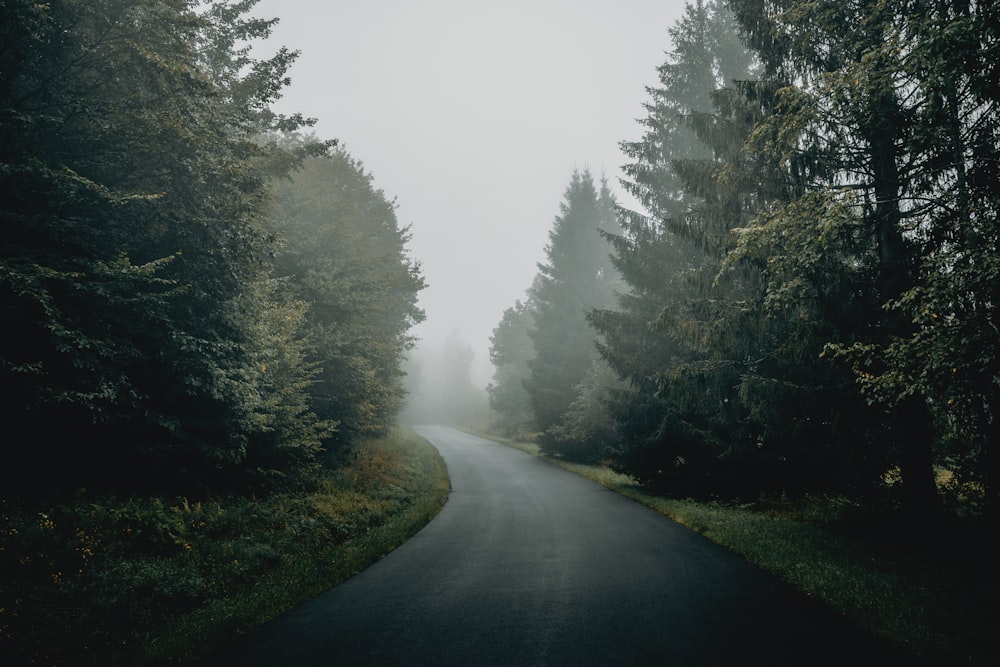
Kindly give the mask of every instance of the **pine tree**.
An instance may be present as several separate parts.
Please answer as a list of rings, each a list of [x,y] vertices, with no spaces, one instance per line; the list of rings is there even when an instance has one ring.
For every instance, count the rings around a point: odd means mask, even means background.
[[[920,234],[924,172],[918,155],[907,152],[918,126],[912,122],[923,100],[916,82],[905,77],[903,62],[909,49],[903,35],[915,14],[895,3],[865,2],[853,5],[796,2],[764,3],[750,0],[732,2],[750,45],[767,64],[772,78],[786,84],[786,105],[798,109],[796,114],[776,115],[765,134],[796,138],[796,145],[786,144],[788,159],[807,153],[817,156],[827,167],[807,184],[807,191],[761,217],[760,232],[774,238],[780,228],[800,230],[795,236],[801,243],[791,254],[774,246],[770,261],[782,265],[773,274],[775,291],[801,280],[801,258],[816,257],[832,234],[851,240],[841,261],[844,271],[862,273],[860,299],[872,305],[850,328],[840,331],[840,340],[831,340],[831,349],[851,359],[870,400],[884,410],[882,435],[897,451],[907,506],[917,515],[933,511],[938,503],[933,474],[933,428],[930,396],[909,388],[875,398],[870,380],[895,374],[885,364],[885,348],[916,333],[914,318],[890,306],[918,285],[921,252]]]
[[[883,53],[867,57],[891,70],[896,89],[905,93],[900,102],[907,131],[900,133],[900,223],[907,235],[913,235],[920,261],[912,271],[912,286],[887,304],[891,314],[907,323],[901,334],[853,348],[853,358],[867,396],[890,408],[905,403],[911,395],[922,395],[937,420],[937,432],[943,434],[933,454],[962,480],[985,490],[985,513],[995,523],[1000,521],[1000,410],[997,309],[1000,281],[997,269],[997,197],[1000,172],[996,167],[1000,140],[997,130],[998,72],[995,58],[1000,48],[997,29],[1000,15],[992,4],[938,0],[915,3],[910,13],[891,18]]]
[[[494,426],[507,436],[523,435],[534,431],[534,416],[529,396],[523,384],[530,373],[529,363],[536,354],[529,333],[533,328],[533,305],[530,296],[523,302],[517,301],[514,306],[505,310],[500,321],[491,335],[490,360],[495,370],[491,382],[487,388],[490,405],[496,416]]]
[[[275,185],[275,204],[268,227],[283,243],[275,261],[275,277],[282,281],[294,299],[306,303],[304,334],[310,342],[308,358],[319,370],[310,388],[311,406],[320,419],[336,424],[336,433],[325,442],[333,451],[362,437],[381,434],[394,424],[405,397],[403,361],[415,342],[409,330],[424,317],[415,300],[424,285],[419,266],[407,255],[408,230],[397,222],[394,203],[376,185],[361,163],[342,148],[330,148],[325,154],[307,158],[299,169]],[[293,145],[308,144],[310,140],[300,137],[286,140]]]
[[[11,431],[29,433],[49,447],[11,446],[4,476],[7,487],[34,492],[99,485],[182,491],[236,473],[263,421],[254,325],[235,304],[259,315],[269,306],[250,297],[268,298],[256,285],[266,279],[271,243],[258,225],[267,197],[263,165],[281,151],[263,137],[268,131],[297,124],[265,111],[280,90],[294,54],[284,51],[263,62],[232,46],[266,38],[272,24],[243,17],[253,2],[216,4],[196,13],[189,3],[162,0],[37,3],[14,0],[0,14],[0,216],[6,233],[0,243],[0,301],[4,323],[0,354],[0,382],[13,393],[1,413]]]
[[[630,178],[625,184],[645,210],[622,212],[623,234],[613,240],[616,265],[630,288],[614,310],[597,311],[590,318],[604,339],[601,350],[605,359],[630,385],[618,394],[618,419],[625,446],[620,462],[646,481],[672,485],[675,492],[681,480],[697,493],[708,493],[709,476],[715,476],[732,438],[742,438],[736,391],[745,355],[734,354],[734,332],[745,287],[731,274],[717,281],[722,260],[732,244],[731,230],[746,223],[748,212],[731,170],[746,132],[746,111],[717,90],[751,74],[752,59],[729,29],[733,18],[719,4],[689,3],[684,16],[670,32],[673,46],[666,63],[659,68],[660,86],[651,90],[643,140],[623,143],[623,150],[633,161],[623,169]]]
[[[606,182],[600,192],[595,188],[591,174],[585,170],[574,172],[551,231],[546,249],[547,262],[541,264],[533,293],[534,327],[530,333],[536,356],[529,363],[530,373],[523,384],[530,398],[536,425],[544,433],[557,426],[567,413],[596,354],[594,335],[586,320],[586,312],[610,302],[613,298],[617,274],[610,262],[609,248],[601,232],[614,233],[617,227]]]

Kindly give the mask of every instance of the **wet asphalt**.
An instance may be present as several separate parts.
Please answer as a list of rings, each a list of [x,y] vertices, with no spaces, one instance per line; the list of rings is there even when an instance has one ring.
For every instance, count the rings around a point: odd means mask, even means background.
[[[233,666],[490,665],[644,665],[690,667],[713,665],[907,665],[916,663],[865,633],[838,614],[699,535],[622,496],[522,452],[441,425],[416,428],[439,450],[448,467],[453,490],[441,513],[404,545],[351,579],[252,632],[210,657],[204,664]]]

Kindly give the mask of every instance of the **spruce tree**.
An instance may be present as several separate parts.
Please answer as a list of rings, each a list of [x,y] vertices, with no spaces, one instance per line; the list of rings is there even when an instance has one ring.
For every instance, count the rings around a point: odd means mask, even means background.
[[[415,342],[409,330],[425,317],[416,303],[417,295],[424,285],[419,266],[407,255],[408,229],[398,223],[394,202],[378,188],[360,161],[338,146],[305,160],[299,169],[275,183],[273,209],[267,226],[283,246],[275,259],[274,277],[280,280],[292,298],[307,305],[303,332],[309,342],[308,360],[318,369],[310,388],[311,406],[319,418],[335,424],[335,432],[325,440],[329,450],[336,450],[362,437],[382,434],[394,424],[405,397],[403,360]],[[309,145],[309,139],[292,136],[285,141],[291,146]]]
[[[536,356],[529,362],[530,373],[523,383],[531,401],[536,427],[545,434],[557,426],[568,412],[596,353],[594,334],[586,320],[586,312],[612,302],[617,274],[610,261],[609,248],[601,232],[614,233],[618,229],[606,184],[598,191],[589,170],[574,171],[549,236],[549,243],[545,249],[547,261],[541,264],[533,292],[534,326],[530,333]]]
[[[646,481],[676,486],[682,482],[700,493],[708,492],[706,475],[717,475],[718,464],[742,419],[735,409],[741,359],[734,359],[730,332],[741,287],[738,280],[716,281],[723,257],[733,241],[729,231],[746,223],[747,210],[726,170],[748,130],[736,106],[719,113],[719,89],[749,76],[753,61],[731,30],[732,18],[717,2],[688,4],[684,16],[669,32],[673,44],[667,60],[658,70],[661,85],[649,90],[648,116],[641,121],[645,131],[642,140],[621,144],[632,162],[624,167],[627,187],[643,208],[621,213],[623,233],[613,239],[615,264],[631,289],[619,299],[618,308],[594,312],[590,318],[603,338],[602,355],[629,385],[618,393],[618,421],[624,444],[620,462]]]
[[[796,112],[775,115],[757,136],[783,137],[786,160],[793,161],[805,154],[817,155],[826,167],[809,178],[804,192],[763,215],[747,240],[769,236],[772,291],[778,293],[803,281],[803,260],[829,253],[828,241],[835,236],[848,241],[840,246],[848,251],[839,258],[843,272],[862,276],[856,298],[869,305],[856,321],[830,342],[830,349],[850,359],[870,402],[881,411],[880,440],[890,443],[902,474],[906,505],[916,515],[934,510],[938,503],[933,475],[933,398],[914,386],[878,396],[876,379],[898,376],[887,364],[886,349],[920,331],[912,315],[892,306],[919,285],[924,188],[926,176],[919,153],[909,152],[920,126],[913,123],[925,101],[917,79],[907,79],[904,66],[914,42],[903,36],[917,15],[898,3],[866,2],[851,4],[733,0],[732,4],[750,45],[767,65],[770,79],[784,83],[784,107]],[[792,253],[776,240],[790,230],[801,244]],[[758,151],[774,151],[773,146],[757,144]]]
[[[0,352],[0,381],[9,391],[1,413],[8,428],[49,444],[45,449],[21,445],[11,447],[3,476],[6,489],[40,492],[85,486],[182,492],[233,478],[246,459],[248,446],[273,415],[263,397],[258,321],[269,311],[269,290],[257,288],[267,279],[271,242],[259,224],[267,203],[265,166],[282,152],[266,134],[300,125],[302,119],[282,119],[266,110],[281,89],[294,55],[284,49],[267,61],[251,58],[247,45],[267,36],[273,23],[245,18],[253,2],[213,4],[195,12],[190,3],[161,0],[37,3],[14,0],[0,14],[0,217],[6,230],[0,245],[0,314],[4,321]]]
[[[495,415],[495,427],[508,436],[523,435],[534,431],[534,416],[529,396],[523,383],[530,373],[529,364],[536,354],[529,333],[533,328],[533,304],[530,296],[523,302],[519,300],[514,306],[505,310],[500,321],[491,335],[490,360],[495,369],[491,383],[487,387],[490,405]]]

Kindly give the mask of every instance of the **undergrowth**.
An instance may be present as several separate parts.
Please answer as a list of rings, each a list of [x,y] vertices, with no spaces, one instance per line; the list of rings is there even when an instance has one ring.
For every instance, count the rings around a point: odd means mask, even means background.
[[[819,598],[870,631],[937,666],[984,666],[997,664],[1000,648],[996,628],[1000,626],[1000,590],[988,531],[959,514],[925,523],[920,530],[902,529],[898,514],[889,509],[837,497],[809,497],[794,502],[775,501],[735,504],[705,503],[650,494],[634,479],[603,466],[579,464],[541,454],[537,444],[486,436],[534,455],[627,496],[667,516],[784,579],[808,595]]]
[[[27,507],[8,500],[0,501],[0,665],[152,665],[185,664],[276,615],[350,577],[407,539],[437,513],[449,494],[446,468],[435,448],[412,433],[396,433],[384,439],[367,442],[355,449],[348,466],[324,472],[308,490],[256,499],[230,495],[205,499],[92,497],[85,491],[57,506]]]

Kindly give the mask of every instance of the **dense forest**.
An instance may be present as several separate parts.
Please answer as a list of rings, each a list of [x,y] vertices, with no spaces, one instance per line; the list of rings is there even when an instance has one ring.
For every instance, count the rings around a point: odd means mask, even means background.
[[[439,351],[445,371],[432,375],[410,358],[424,279],[393,201],[345,145],[316,136],[313,118],[275,113],[297,53],[284,47],[263,59],[255,51],[277,22],[251,15],[257,0],[0,0],[0,382],[4,443],[0,479],[0,648],[30,664],[131,662],[144,651],[178,651],[157,644],[166,626],[213,605],[218,617],[200,630],[234,632],[243,595],[259,595],[268,611],[290,578],[265,578],[300,565],[297,581],[323,582],[333,560],[350,577],[352,562],[331,550],[409,513],[405,530],[373,547],[368,562],[394,547],[438,510],[449,492],[443,464],[394,430],[410,386],[425,388],[410,409],[453,422],[471,422],[482,408],[470,379],[473,350],[454,337]],[[692,0],[668,33],[636,140],[622,141],[625,204],[607,180],[584,169],[569,173],[536,276],[492,332],[489,400],[499,431],[534,438],[549,456],[610,466],[654,493],[680,498],[747,501],[822,496],[883,501],[913,517],[927,518],[959,505],[975,517],[1000,518],[1000,14],[992,0]]]
[[[998,388],[998,176],[1000,76],[1000,15],[994,3],[957,0],[834,3],[793,0],[697,0],[670,30],[670,48],[649,91],[640,140],[623,142],[625,187],[638,203],[618,206],[612,219],[582,212],[595,198],[574,192],[588,177],[575,175],[546,250],[548,259],[524,299],[506,311],[492,338],[491,404],[509,433],[538,433],[543,449],[571,459],[604,460],[668,495],[706,499],[836,493],[860,498],[890,495],[907,511],[926,516],[956,497],[996,520],[1000,495],[1000,394]],[[595,276],[605,276],[616,298],[590,284]],[[603,252],[588,244],[599,235],[606,239]]]
[[[4,495],[53,500],[82,488],[111,493],[205,494],[215,490],[259,493],[294,483],[323,462],[335,462],[345,443],[384,431],[393,424],[403,396],[402,361],[413,342],[408,330],[424,317],[415,302],[424,280],[407,251],[408,231],[397,222],[394,204],[345,148],[310,134],[311,119],[272,113],[297,53],[281,48],[270,58],[257,60],[251,47],[268,36],[275,22],[249,17],[255,1],[117,0],[38,2],[15,0],[0,5],[0,214],[5,233],[0,241],[0,377],[6,445],[0,475]]]

